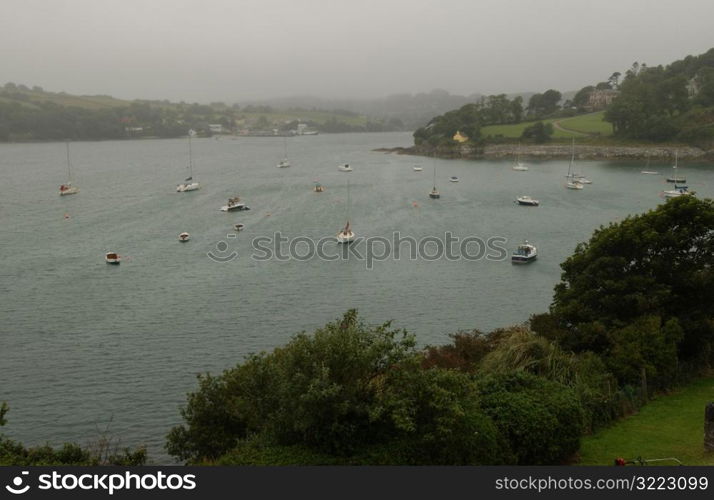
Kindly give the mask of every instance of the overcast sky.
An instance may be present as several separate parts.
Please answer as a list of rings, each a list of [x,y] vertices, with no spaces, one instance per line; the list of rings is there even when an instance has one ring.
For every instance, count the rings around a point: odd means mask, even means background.
[[[78,94],[107,94],[122,98],[241,102],[245,100],[303,95],[331,98],[372,98],[397,93],[415,93],[440,88],[455,94],[542,91],[552,87],[565,92],[604,80],[615,71],[624,72],[635,61],[659,65],[714,47],[714,0],[351,0],[19,0],[2,0],[0,19],[0,84],[10,81]]]

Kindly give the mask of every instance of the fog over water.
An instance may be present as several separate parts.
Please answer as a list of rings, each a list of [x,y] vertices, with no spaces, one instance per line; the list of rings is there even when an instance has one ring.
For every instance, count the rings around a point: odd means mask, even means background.
[[[121,2],[102,0],[4,0],[0,26],[0,51],[4,63],[0,84],[10,81],[76,94],[107,94],[122,98],[164,99],[206,102],[220,100],[231,102],[300,95],[330,98],[374,98],[396,93],[417,93],[439,88],[458,94],[542,91],[550,87],[567,92],[605,79],[616,71],[624,72],[635,61],[656,65],[706,51],[712,44],[710,26],[714,8],[712,0],[653,1],[519,0],[454,0],[447,2],[420,0],[364,0],[357,2],[318,0],[203,0],[125,0]]]

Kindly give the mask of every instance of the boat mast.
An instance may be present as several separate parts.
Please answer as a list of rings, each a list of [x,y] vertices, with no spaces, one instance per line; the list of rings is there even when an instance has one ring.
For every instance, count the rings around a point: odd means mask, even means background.
[[[433,191],[436,191],[436,157],[434,152],[433,178]]]
[[[188,134],[189,154],[189,177],[192,181],[192,151],[191,138],[193,134],[193,130],[191,129]]]
[[[66,155],[67,159],[68,179],[68,183],[71,183],[71,179],[70,160],[69,145],[69,141],[67,141],[66,144]]]
[[[573,165],[574,159],[574,137],[572,138],[571,151],[571,157],[569,166],[568,173],[567,177],[569,178],[572,176],[571,171]]]

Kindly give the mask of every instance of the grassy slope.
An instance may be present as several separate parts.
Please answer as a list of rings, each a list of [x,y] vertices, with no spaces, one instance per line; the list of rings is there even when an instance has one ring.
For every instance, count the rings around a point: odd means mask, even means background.
[[[590,134],[599,134],[603,136],[609,136],[613,134],[612,125],[608,122],[604,121],[604,111],[586,114],[560,120],[561,128],[568,129]]]
[[[704,379],[670,395],[660,397],[643,407],[638,414],[631,416],[609,428],[587,437],[583,438],[580,452],[582,465],[612,465],[614,458],[621,457],[627,459],[643,458],[650,459],[676,457],[686,465],[714,465],[714,453],[706,453],[703,448],[704,407],[708,403],[714,401],[714,379]]]
[[[561,126],[565,129],[571,129],[579,133],[571,133],[555,128],[553,138],[558,139],[562,139],[574,137],[579,138],[583,137],[582,133],[587,134],[598,134],[601,136],[612,136],[612,125],[603,121],[604,112],[600,112],[587,114],[570,118],[541,120],[545,123],[552,123],[559,120]],[[519,138],[525,128],[536,122],[525,122],[520,124],[510,125],[496,125],[483,127],[481,130],[483,136],[492,136],[501,135],[505,137],[514,138]]]

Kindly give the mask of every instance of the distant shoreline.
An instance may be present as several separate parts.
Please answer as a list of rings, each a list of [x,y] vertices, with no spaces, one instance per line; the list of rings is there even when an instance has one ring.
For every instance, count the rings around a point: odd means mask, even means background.
[[[681,160],[714,160],[714,150],[708,151],[699,148],[688,146],[681,147],[658,145],[637,146],[575,145],[575,159],[602,160],[644,160],[648,158],[655,161],[673,159],[676,152]],[[513,158],[519,147],[513,144],[495,144],[481,147],[462,145],[455,148],[428,148],[416,146],[407,147],[381,148],[374,150],[379,152],[418,156],[435,157],[446,159],[502,159]],[[520,145],[520,154],[521,158],[536,159],[570,158],[571,154],[571,146],[567,144],[539,144],[537,145]]]

